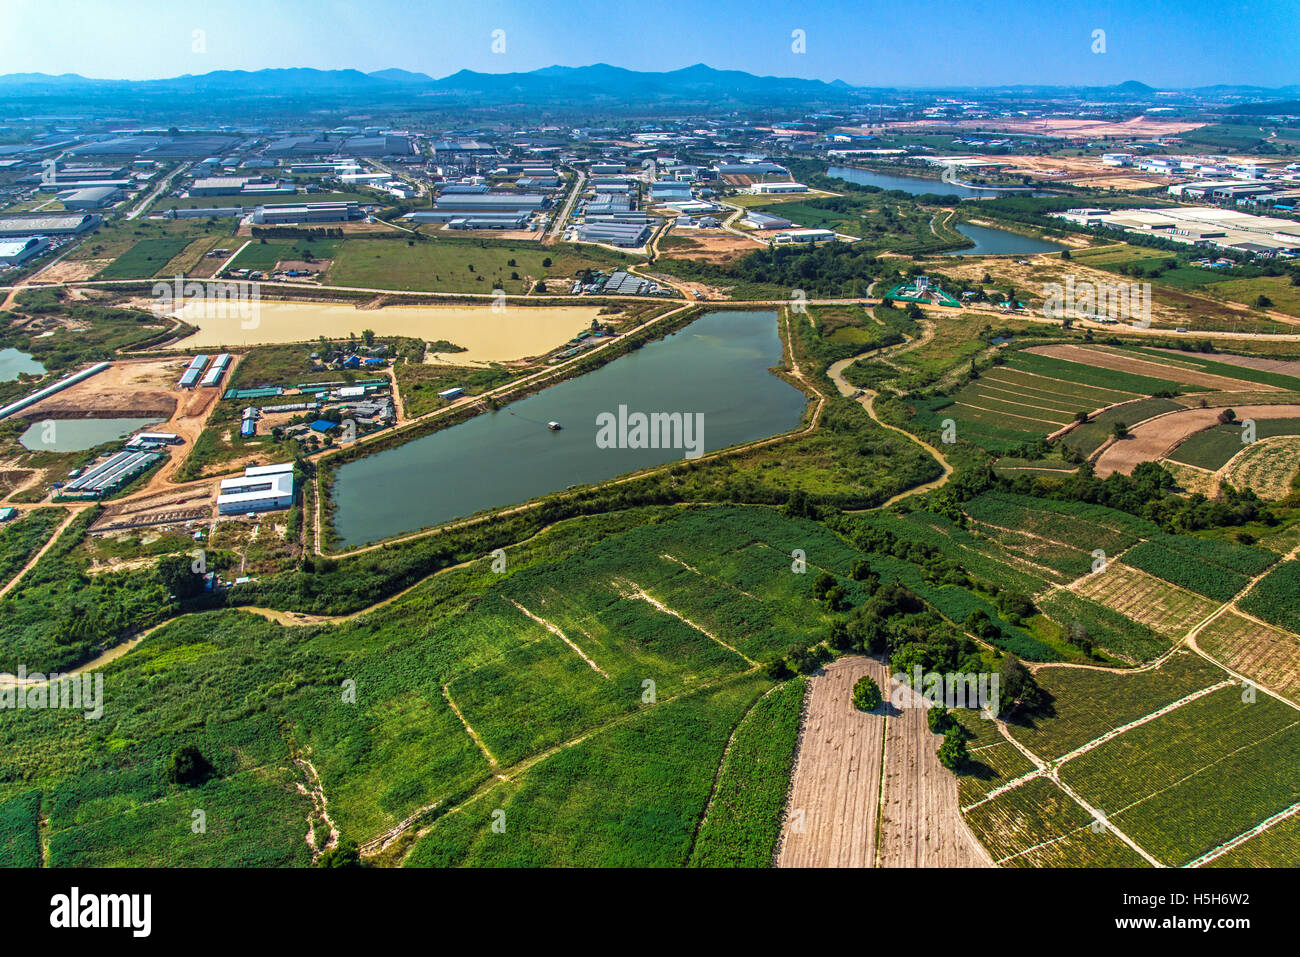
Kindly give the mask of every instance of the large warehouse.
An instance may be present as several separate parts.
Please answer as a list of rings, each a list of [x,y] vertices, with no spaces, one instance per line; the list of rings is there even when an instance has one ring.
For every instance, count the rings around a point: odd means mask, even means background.
[[[69,235],[83,232],[92,228],[101,222],[100,217],[89,214],[80,214],[58,215],[52,215],[0,217],[0,237],[26,237],[34,235]]]
[[[292,224],[312,222],[340,222],[361,218],[363,213],[357,202],[320,202],[315,203],[260,205],[253,211],[252,222],[257,225]]]
[[[294,491],[293,463],[281,464],[246,468],[242,477],[221,480],[217,502],[219,514],[236,514],[289,508],[293,505]]]

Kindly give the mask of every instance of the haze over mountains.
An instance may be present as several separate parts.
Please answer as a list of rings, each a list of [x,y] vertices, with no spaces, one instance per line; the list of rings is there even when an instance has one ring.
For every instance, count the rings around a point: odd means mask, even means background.
[[[756,75],[743,71],[714,69],[702,63],[668,72],[642,72],[599,63],[580,67],[552,66],[527,72],[494,74],[462,70],[441,78],[396,68],[367,73],[352,69],[324,70],[304,68],[222,71],[152,80],[120,80],[88,78],[75,74],[52,75],[32,73],[0,75],[0,96],[158,96],[300,97],[305,95],[346,97],[413,95],[477,101],[543,103],[579,99],[646,102],[744,100],[752,102],[831,102],[856,100],[874,93],[897,91],[900,87],[855,87],[838,80],[832,81]],[[1133,80],[1109,87],[1074,87],[1023,85],[982,88],[985,92],[1032,93],[1073,92],[1090,97],[1109,100],[1149,96],[1156,89]],[[1266,99],[1300,94],[1297,84],[1277,89],[1217,86],[1178,92]],[[975,87],[944,87],[950,90],[971,90]]]

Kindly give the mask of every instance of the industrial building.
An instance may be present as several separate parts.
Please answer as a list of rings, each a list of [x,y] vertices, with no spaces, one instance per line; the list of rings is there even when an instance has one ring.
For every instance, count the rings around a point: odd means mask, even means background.
[[[123,191],[119,188],[107,186],[98,186],[89,188],[75,189],[58,195],[59,200],[64,207],[70,210],[101,209],[115,204],[123,198]]]
[[[476,194],[456,193],[448,193],[444,191],[438,196],[435,210],[445,212],[450,211],[462,214],[488,212],[534,212],[547,208],[550,204],[550,198],[542,194],[530,193],[480,193]]]
[[[293,463],[246,468],[242,477],[221,480],[217,501],[219,514],[239,514],[288,508],[293,505],[294,491]]]
[[[203,196],[230,195],[239,194],[251,180],[249,177],[209,177],[195,180],[188,190],[190,196],[194,197]]]
[[[349,201],[292,204],[260,205],[255,208],[252,218],[253,223],[259,225],[290,224],[317,222],[342,222],[360,218],[364,215],[358,203]]]
[[[770,214],[750,211],[742,220],[742,224],[754,229],[762,230],[777,229],[784,230],[793,227],[794,223],[787,219]]]
[[[793,182],[772,182],[768,183],[755,183],[750,191],[757,194],[800,193],[808,191],[808,187],[804,184]]]
[[[209,358],[206,354],[200,354],[193,358],[178,383],[179,387],[188,389],[196,386]]]
[[[39,235],[70,235],[82,233],[96,226],[103,220],[94,214],[71,214],[65,215],[53,214],[51,215],[19,216],[8,216],[0,217],[0,237],[6,238]]]
[[[836,235],[832,230],[817,228],[804,228],[779,231],[773,235],[771,242],[778,245],[812,243],[835,240]]]
[[[214,387],[218,386],[226,371],[231,359],[230,354],[225,353],[217,355],[208,371],[199,384],[204,387]]]
[[[39,389],[19,399],[0,408],[0,421],[70,386],[87,379],[111,367],[112,363],[107,361],[103,361]]]
[[[183,208],[174,208],[163,211],[161,215],[166,218],[174,219],[183,218],[242,218],[248,210],[242,206],[235,207]]]
[[[49,247],[49,240],[42,236],[30,236],[11,240],[0,240],[0,267],[6,267],[19,265],[36,256]]]
[[[1263,216],[1222,208],[1194,206],[1113,210],[1089,208],[1076,208],[1052,215],[1085,227],[1108,228],[1157,237],[1193,246],[1212,247],[1265,256],[1289,256],[1300,253],[1300,224],[1293,220]]]
[[[116,491],[157,462],[163,456],[158,452],[124,450],[113,455],[90,468],[60,490],[57,497],[64,498],[98,498]]]
[[[649,238],[652,229],[648,224],[609,222],[589,222],[579,226],[577,231],[579,241],[599,243],[624,247],[641,247]]]

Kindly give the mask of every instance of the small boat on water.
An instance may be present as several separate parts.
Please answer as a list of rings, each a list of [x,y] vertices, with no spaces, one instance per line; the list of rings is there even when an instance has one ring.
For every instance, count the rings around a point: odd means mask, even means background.
[[[556,421],[552,420],[547,423],[547,428],[552,431],[559,431],[562,427],[560,423]]]

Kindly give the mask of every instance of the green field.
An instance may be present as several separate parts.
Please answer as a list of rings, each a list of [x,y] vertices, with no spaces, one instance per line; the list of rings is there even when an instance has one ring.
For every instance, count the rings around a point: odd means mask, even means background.
[[[190,240],[183,237],[164,237],[141,240],[133,245],[97,274],[94,279],[119,279],[150,278],[160,273],[165,265],[186,248]]]
[[[1191,435],[1174,449],[1168,456],[1171,460],[1213,471],[1217,470],[1226,464],[1246,447],[1242,441],[1244,426],[1237,424],[1214,426]],[[1256,439],[1285,435],[1300,435],[1300,418],[1255,419]]]
[[[351,239],[342,244],[326,277],[331,284],[372,288],[489,294],[498,287],[512,294],[528,293],[534,280],[556,277],[569,278],[588,268],[609,272],[626,264],[627,258],[619,254],[593,248],[578,249],[567,245],[542,246],[534,242],[452,239],[439,235],[422,241]]]
[[[1134,403],[1106,416],[1134,416],[1134,422],[1170,408],[1156,399],[1147,404],[1136,401],[1163,391],[1196,391],[1172,381],[1099,368],[1042,355],[1018,351],[1007,358],[1005,363],[991,368],[953,394],[916,402],[919,424],[928,429],[941,429],[943,420],[951,418],[956,424],[958,437],[994,451],[1002,451],[1058,431],[1085,413],[1119,403]],[[1081,426],[1062,440],[1081,451],[1092,451],[1103,439],[1098,430],[1110,420],[1095,427]]]

